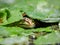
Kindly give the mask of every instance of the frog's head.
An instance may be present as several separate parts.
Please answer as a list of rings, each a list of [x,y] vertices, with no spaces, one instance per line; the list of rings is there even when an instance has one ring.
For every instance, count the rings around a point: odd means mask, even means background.
[[[23,20],[20,21],[19,26],[25,28],[31,28],[35,27],[35,24],[33,20],[29,18],[25,17],[24,16]]]

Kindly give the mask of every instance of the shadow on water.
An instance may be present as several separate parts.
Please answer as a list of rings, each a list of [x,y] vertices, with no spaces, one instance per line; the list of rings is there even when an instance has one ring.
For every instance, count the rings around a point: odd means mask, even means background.
[[[35,24],[35,28],[42,28],[54,25],[58,25],[58,22],[54,22],[53,24],[53,22],[51,23],[43,22],[39,20],[35,19],[34,18]]]

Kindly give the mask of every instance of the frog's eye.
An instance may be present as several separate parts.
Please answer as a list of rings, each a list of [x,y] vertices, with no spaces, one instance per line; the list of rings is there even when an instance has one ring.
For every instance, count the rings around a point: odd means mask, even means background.
[[[25,21],[29,21],[31,19],[27,18],[24,18]]]

